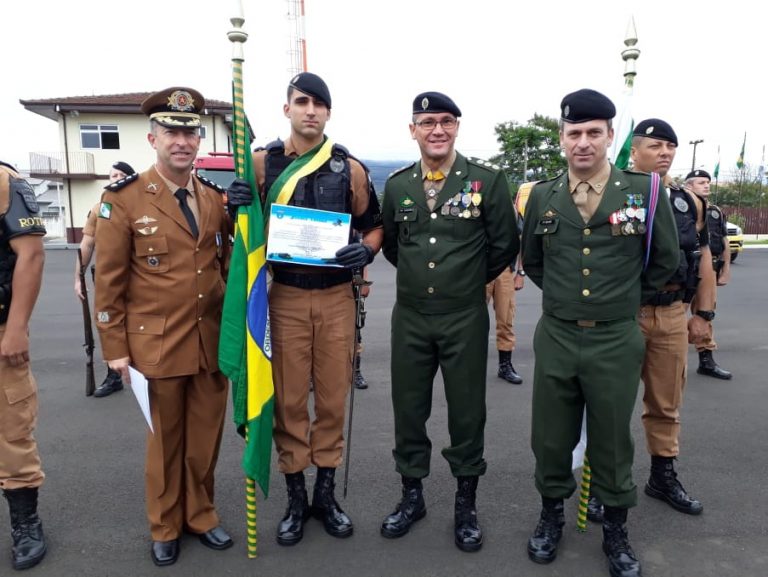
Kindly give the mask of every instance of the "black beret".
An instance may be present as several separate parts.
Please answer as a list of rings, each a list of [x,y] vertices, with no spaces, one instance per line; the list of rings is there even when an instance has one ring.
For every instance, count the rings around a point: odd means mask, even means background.
[[[134,169],[127,163],[122,161],[116,161],[111,167],[122,172],[127,176],[135,173]]]
[[[447,112],[457,117],[461,117],[461,112],[459,108],[451,98],[444,94],[431,91],[433,92],[424,92],[416,96],[413,102],[413,114]]]
[[[332,104],[330,92],[326,83],[318,75],[308,72],[302,72],[292,78],[289,83],[289,86],[304,93],[314,97],[318,100],[322,102],[330,109]]]
[[[633,136],[638,136],[651,138],[671,142],[677,146],[678,142],[677,135],[669,124],[661,119],[651,118],[642,121],[636,125],[633,132]]]
[[[171,87],[152,94],[141,103],[141,110],[152,120],[163,126],[170,127],[183,127],[196,128],[201,126],[199,113],[205,108],[205,101],[201,93],[193,89],[184,87]]]
[[[576,124],[593,120],[608,120],[613,118],[616,114],[614,103],[604,95],[592,89],[581,89],[565,96],[561,102],[561,120],[565,122]]]
[[[689,173],[684,179],[687,180],[694,178],[705,178],[710,181],[712,180],[710,175],[707,171],[698,169]]]

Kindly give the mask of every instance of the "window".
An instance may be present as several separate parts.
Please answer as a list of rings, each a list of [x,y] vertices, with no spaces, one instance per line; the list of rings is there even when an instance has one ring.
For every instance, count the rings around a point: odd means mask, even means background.
[[[206,126],[202,126],[202,124],[199,128],[199,134],[201,139],[205,139],[206,137]]]
[[[120,149],[118,125],[80,125],[81,148],[86,149]]]

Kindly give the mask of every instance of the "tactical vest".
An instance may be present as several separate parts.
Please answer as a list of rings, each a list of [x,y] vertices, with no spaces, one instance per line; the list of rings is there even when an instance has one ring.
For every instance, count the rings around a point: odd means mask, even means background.
[[[349,161],[350,155],[346,148],[338,144],[333,144],[331,158],[316,171],[299,180],[289,204],[296,206],[343,213],[351,213],[351,181]],[[267,154],[265,160],[265,191],[269,191],[273,183],[294,159],[285,155],[283,141],[277,140],[266,145]]]
[[[16,258],[9,241],[14,237],[29,234],[45,234],[46,230],[39,215],[39,207],[32,189],[26,180],[8,174],[9,188],[8,192],[9,200],[9,205],[6,213],[0,215],[0,325],[5,323],[10,309],[12,281]]]
[[[725,242],[724,234],[725,226],[724,217],[721,210],[717,207],[713,205],[709,205],[707,209],[707,221],[709,232],[709,244],[712,255],[716,259],[721,259],[725,249]]]
[[[700,247],[696,227],[697,213],[696,205],[687,193],[681,189],[672,187],[669,196],[678,233],[680,250],[680,262],[677,270],[668,283],[684,285],[686,292],[684,301],[689,303],[698,283],[698,271],[700,256]]]

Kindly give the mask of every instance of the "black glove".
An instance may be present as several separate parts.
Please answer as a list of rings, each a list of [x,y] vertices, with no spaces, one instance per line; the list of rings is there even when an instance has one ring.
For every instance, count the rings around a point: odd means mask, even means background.
[[[348,268],[361,268],[372,262],[374,257],[374,250],[367,245],[360,243],[352,243],[338,250],[335,255],[336,259],[336,263]]]
[[[246,180],[236,178],[227,189],[227,207],[230,215],[234,216],[240,206],[248,206],[252,204],[254,197],[249,184]]]

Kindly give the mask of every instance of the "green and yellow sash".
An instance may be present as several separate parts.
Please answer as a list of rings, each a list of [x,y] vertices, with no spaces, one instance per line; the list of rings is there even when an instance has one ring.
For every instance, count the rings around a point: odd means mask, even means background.
[[[272,203],[283,205],[288,203],[294,193],[297,182],[302,178],[317,170],[330,159],[333,145],[332,141],[324,136],[324,141],[295,159],[278,177],[271,186],[267,194],[265,210],[265,221],[267,223]]]

